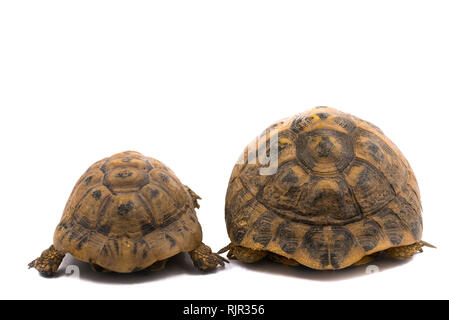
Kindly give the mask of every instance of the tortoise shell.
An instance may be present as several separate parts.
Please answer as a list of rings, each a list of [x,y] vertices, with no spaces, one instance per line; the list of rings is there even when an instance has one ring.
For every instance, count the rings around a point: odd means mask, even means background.
[[[422,234],[422,221],[419,189],[413,172],[408,162],[396,146],[375,126],[354,116],[326,107],[319,107],[280,121],[270,127],[247,147],[239,161],[235,166],[228,187],[225,210],[227,229],[232,243],[254,250],[264,250],[295,261],[310,268],[322,270],[345,268],[359,261],[365,256],[394,247],[409,245],[420,241]],[[266,174],[267,161],[259,155],[270,154],[276,145],[276,171]]]
[[[57,250],[70,253],[79,260],[98,265],[108,270],[125,273],[140,270],[182,252],[189,252],[201,245],[202,231],[194,209],[195,204],[187,189],[170,169],[156,159],[144,156],[136,152],[129,151],[117,154],[93,164],[81,177],[75,186],[66,205],[62,218],[54,234],[54,245]]]

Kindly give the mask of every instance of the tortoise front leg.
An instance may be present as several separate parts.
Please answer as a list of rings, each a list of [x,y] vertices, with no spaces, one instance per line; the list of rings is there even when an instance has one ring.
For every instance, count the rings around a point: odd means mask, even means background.
[[[203,271],[210,270],[215,268],[219,265],[224,267],[224,263],[229,261],[217,254],[212,252],[211,248],[203,243],[201,243],[197,248],[189,253],[194,265],[199,269]]]
[[[40,257],[34,260],[28,264],[28,267],[37,269],[40,273],[46,276],[53,276],[58,269],[65,255],[65,253],[58,251],[52,244],[49,248],[43,251]]]

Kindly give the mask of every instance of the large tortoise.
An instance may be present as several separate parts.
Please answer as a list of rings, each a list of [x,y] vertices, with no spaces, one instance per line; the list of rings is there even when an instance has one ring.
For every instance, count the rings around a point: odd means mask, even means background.
[[[51,275],[56,272],[65,254],[69,253],[80,260],[90,263],[94,270],[103,270],[127,273],[147,269],[158,270],[164,267],[167,259],[181,252],[189,252],[195,266],[202,270],[211,269],[224,264],[225,259],[212,252],[210,248],[202,243],[202,230],[194,210],[199,207],[197,200],[201,198],[182,183],[170,169],[156,159],[144,156],[137,152],[129,151],[114,155],[93,164],[77,182],[68,200],[61,220],[56,229],[52,246],[43,252],[41,256],[28,265],[45,275]]]
[[[229,251],[228,257],[251,263],[267,257],[288,265],[301,265],[320,270],[335,270],[370,261],[375,254],[383,251],[396,258],[408,258],[421,251],[423,246],[428,244],[422,241],[422,224],[420,195],[416,179],[408,162],[395,145],[375,126],[354,116],[326,107],[319,107],[277,122],[247,147],[239,162],[234,167],[227,192],[225,214],[228,233],[232,243],[218,253]],[[277,169],[267,174],[267,154],[277,155]]]

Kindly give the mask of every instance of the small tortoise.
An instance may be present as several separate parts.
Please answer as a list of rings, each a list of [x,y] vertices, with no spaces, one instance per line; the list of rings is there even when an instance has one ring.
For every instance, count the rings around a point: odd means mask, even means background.
[[[56,272],[65,254],[69,253],[80,260],[90,263],[94,270],[111,271],[126,273],[147,269],[158,270],[164,268],[167,259],[181,252],[188,252],[195,266],[202,270],[212,269],[219,265],[223,266],[226,260],[211,251],[209,247],[202,242],[202,230],[194,210],[199,207],[197,200],[201,198],[182,183],[170,169],[156,159],[146,157],[136,152],[129,151],[114,155],[93,164],[77,182],[67,203],[61,220],[56,229],[52,246],[43,252],[41,256],[29,264],[43,274],[49,276]]]
[[[266,257],[288,265],[302,265],[319,270],[334,270],[369,262],[378,253],[383,251],[396,258],[408,258],[421,251],[423,246],[428,244],[422,241],[422,224],[420,195],[416,179],[409,164],[397,147],[375,126],[358,118],[327,107],[318,107],[304,113],[279,121],[267,129],[264,134],[250,144],[233,170],[226,197],[225,218],[231,243],[218,253],[229,251],[228,258],[253,263]],[[276,154],[277,168],[270,174],[265,173],[267,162],[259,159],[261,154],[265,154],[262,160],[269,154]]]

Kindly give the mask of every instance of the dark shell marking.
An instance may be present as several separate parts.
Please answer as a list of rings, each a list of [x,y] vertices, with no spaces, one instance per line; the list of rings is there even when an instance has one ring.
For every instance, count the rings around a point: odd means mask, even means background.
[[[275,217],[273,214],[263,214],[255,223],[254,221],[253,228],[258,231],[256,232],[258,233],[254,234],[253,239],[255,242],[261,244],[264,248],[271,241],[272,237],[272,223]]]
[[[358,241],[365,251],[368,252],[374,249],[378,244],[383,235],[382,227],[375,221],[371,219],[366,219],[363,223],[363,227],[361,228],[360,233],[356,235]]]
[[[275,239],[278,243],[280,247],[285,253],[290,254],[294,253],[296,250],[298,246],[298,240],[293,228],[290,222],[286,221],[285,220],[278,228],[275,235]]]

